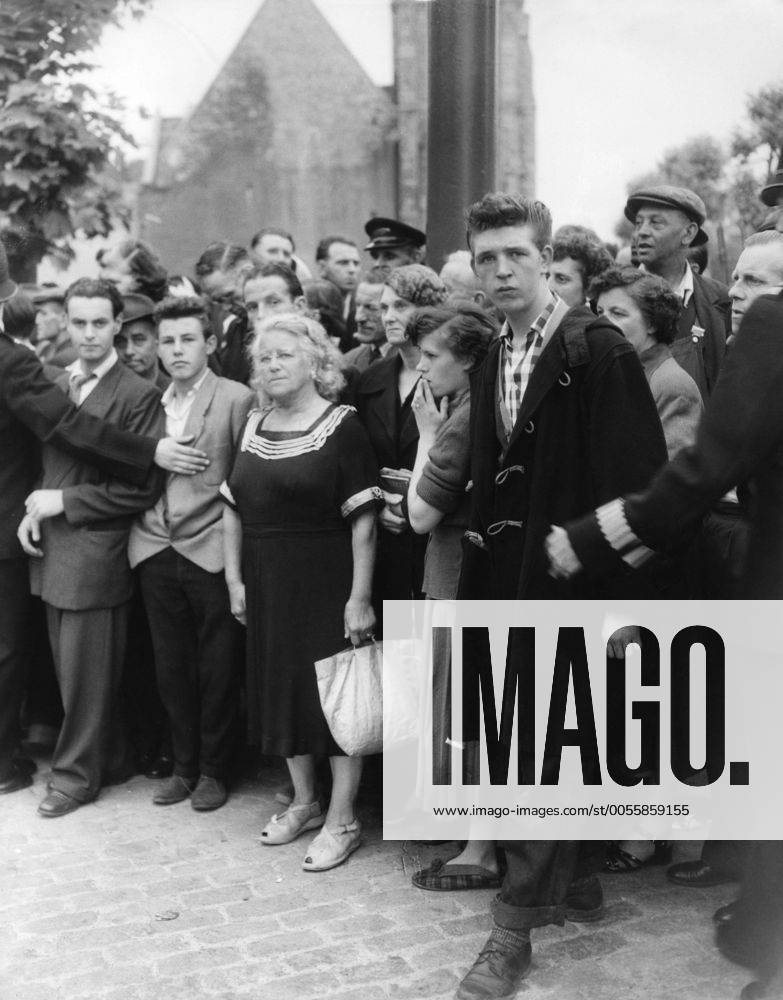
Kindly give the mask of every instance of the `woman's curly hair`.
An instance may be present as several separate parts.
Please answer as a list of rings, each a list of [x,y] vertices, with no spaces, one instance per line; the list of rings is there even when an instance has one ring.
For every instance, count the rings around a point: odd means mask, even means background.
[[[651,328],[652,334],[656,341],[670,345],[676,337],[681,307],[680,299],[662,278],[630,267],[622,268],[614,266],[609,268],[595,278],[590,285],[589,296],[592,301],[597,301],[600,295],[617,288],[624,290],[634,302]]]
[[[264,335],[273,332],[287,333],[298,339],[302,348],[313,364],[314,380],[318,392],[323,398],[333,401],[337,400],[345,384],[345,380],[340,367],[340,353],[331,341],[322,325],[313,319],[301,313],[292,312],[276,314],[268,318],[257,326],[250,352],[253,368],[252,386],[257,393],[262,406],[269,402],[262,388],[259,366],[260,350],[260,342]]]
[[[448,291],[436,272],[427,266],[420,264],[408,264],[395,269],[384,283],[389,287],[401,298],[419,307],[441,305],[448,296]]]

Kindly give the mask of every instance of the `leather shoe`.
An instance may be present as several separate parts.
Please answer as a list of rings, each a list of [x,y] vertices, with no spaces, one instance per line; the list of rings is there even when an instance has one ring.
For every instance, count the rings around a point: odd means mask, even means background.
[[[173,775],[165,781],[155,793],[152,800],[153,804],[165,806],[175,804],[183,801],[189,797],[195,786],[195,781],[179,775]]]
[[[201,775],[197,785],[191,796],[191,807],[197,811],[210,811],[220,808],[226,803],[228,795],[225,785],[215,777]]]
[[[33,782],[32,776],[36,769],[35,763],[26,758],[12,760],[0,783],[0,794],[9,794],[30,786]]]
[[[474,964],[461,982],[455,995],[455,1000],[512,1000],[531,962],[532,953],[529,931],[514,931],[496,927],[491,933]]]
[[[572,882],[568,889],[565,901],[565,916],[569,921],[585,923],[598,921],[604,916],[603,893],[600,882],[594,874],[579,879]]]
[[[173,758],[168,754],[163,752],[158,754],[146,768],[144,772],[145,776],[150,779],[157,779],[170,777],[173,773],[174,763]]]
[[[687,887],[700,888],[710,887],[725,884],[736,880],[733,875],[719,870],[699,859],[695,861],[682,862],[669,867],[666,873],[669,880],[678,885]]]
[[[81,807],[84,803],[62,792],[55,789],[50,791],[38,806],[38,814],[43,817],[48,818],[58,818],[74,811]]]

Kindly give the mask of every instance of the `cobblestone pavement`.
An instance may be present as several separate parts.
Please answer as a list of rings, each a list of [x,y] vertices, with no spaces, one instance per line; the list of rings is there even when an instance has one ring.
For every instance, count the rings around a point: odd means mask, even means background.
[[[365,800],[360,812],[366,831],[366,844],[344,867],[316,875],[300,870],[309,836],[276,849],[261,846],[257,837],[274,808],[273,795],[283,776],[269,767],[255,781],[242,784],[221,811],[199,815],[185,802],[165,809],[150,804],[155,783],[141,777],[103,791],[98,801],[58,820],[39,819],[34,810],[44,793],[46,766],[40,768],[33,788],[0,798],[0,1000],[401,1000],[449,998],[488,933],[491,892],[423,893],[409,886],[410,871],[445,848],[382,841],[377,806]],[[609,913],[601,923],[584,928],[574,924],[534,932],[534,964],[519,995],[530,1000],[719,1000],[737,997],[748,976],[721,958],[712,946],[711,912],[731,895],[726,889],[684,890],[670,885],[659,868],[637,874],[604,878]],[[695,844],[682,844],[678,856],[695,856]]]

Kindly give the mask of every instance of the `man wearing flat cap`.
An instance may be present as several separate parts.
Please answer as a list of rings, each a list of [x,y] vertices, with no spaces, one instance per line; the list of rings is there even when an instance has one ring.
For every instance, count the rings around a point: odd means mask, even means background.
[[[36,308],[36,352],[43,363],[62,369],[75,360],[77,356],[67,329],[64,304],[64,290],[53,284],[42,284],[31,294]]]
[[[426,237],[423,232],[411,226],[394,219],[375,217],[366,222],[365,229],[370,241],[364,248],[369,253],[374,262],[371,272],[373,281],[384,283],[395,268],[414,263],[419,263],[423,261]]]
[[[634,224],[634,234],[639,262],[642,268],[665,279],[680,298],[682,305],[677,337],[671,347],[675,359],[695,380],[704,398],[713,390],[725,352],[726,339],[730,331],[730,308],[726,287],[703,275],[694,274],[687,260],[687,249],[706,243],[709,238],[703,228],[706,212],[702,199],[690,189],[667,185],[640,188],[629,196],[624,210],[626,218]]]
[[[121,360],[137,374],[151,382],[163,393],[171,381],[158,363],[158,340],[154,317],[155,303],[148,297],[139,293],[127,293],[123,298],[123,310],[120,330],[114,340],[114,345]]]

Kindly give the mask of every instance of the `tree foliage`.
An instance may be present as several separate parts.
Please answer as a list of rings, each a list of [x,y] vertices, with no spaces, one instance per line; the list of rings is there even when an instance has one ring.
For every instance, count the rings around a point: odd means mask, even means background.
[[[82,228],[88,236],[108,232],[117,208],[119,187],[104,176],[116,140],[132,141],[117,119],[119,104],[111,98],[101,97],[83,80],[91,66],[87,57],[108,24],[118,24],[124,15],[140,16],[151,0],[4,0],[0,6],[0,207],[21,245],[21,254],[37,262],[45,252],[67,252],[75,228]]]
[[[767,173],[771,173],[783,155],[783,82],[765,87],[748,97],[747,108],[748,124],[735,132],[732,142],[732,154],[745,163],[759,153],[765,160]]]

